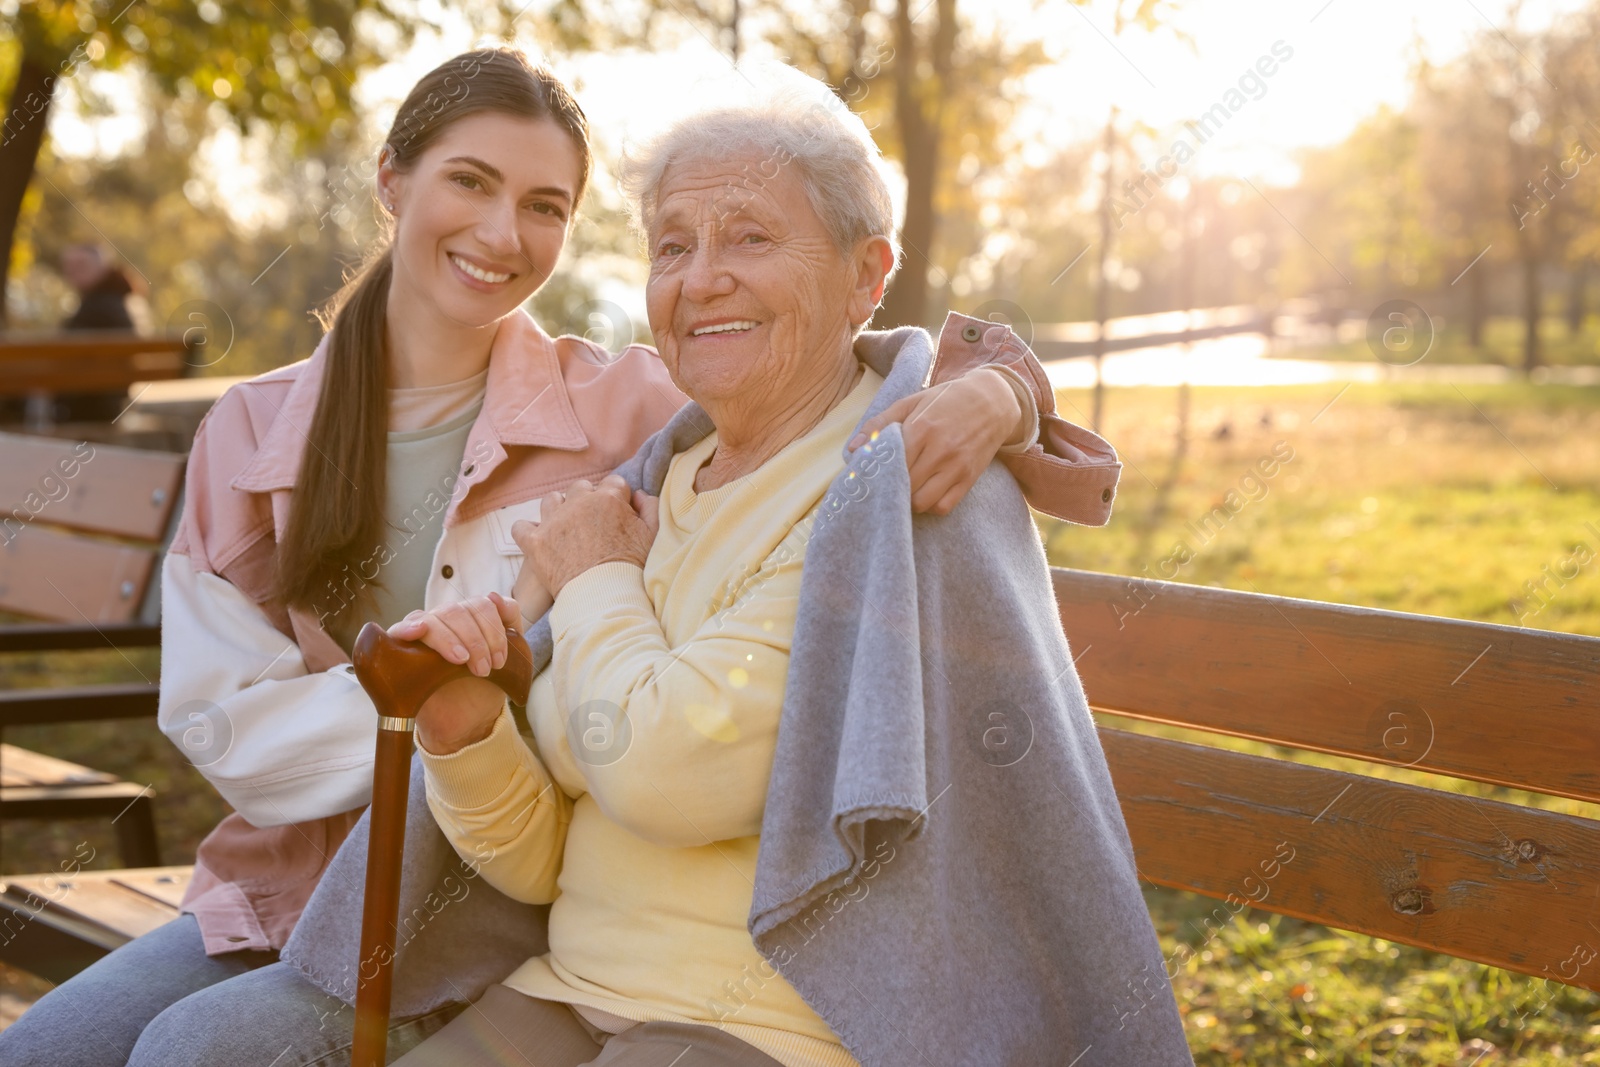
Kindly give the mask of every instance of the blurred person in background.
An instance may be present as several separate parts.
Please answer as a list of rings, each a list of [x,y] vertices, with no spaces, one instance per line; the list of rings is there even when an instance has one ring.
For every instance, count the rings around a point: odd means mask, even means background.
[[[135,321],[128,301],[138,293],[136,285],[121,267],[108,263],[101,249],[96,244],[76,243],[66,247],[61,253],[61,275],[79,295],[79,305],[75,312],[60,324],[61,330],[112,330],[135,331]]]
[[[84,242],[67,245],[60,254],[60,274],[78,295],[78,308],[58,325],[63,332],[92,331],[115,331],[129,333],[138,331],[144,317],[140,286],[123,267],[109,261],[100,245]],[[110,422],[117,419],[128,405],[127,389],[87,391],[66,391],[27,400],[27,420],[34,425],[81,422]]]

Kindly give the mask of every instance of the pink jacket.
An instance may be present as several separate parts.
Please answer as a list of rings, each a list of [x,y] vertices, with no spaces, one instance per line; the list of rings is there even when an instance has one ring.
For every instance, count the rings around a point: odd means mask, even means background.
[[[283,531],[322,376],[326,340],[310,358],[233,387],[211,409],[195,438],[188,465],[183,517],[163,568],[163,654],[159,724],[235,809],[201,844],[183,910],[197,915],[208,953],[281,948],[330,859],[369,801],[376,720],[374,707],[354,679],[345,653],[321,627],[316,612],[286,607],[270,593],[276,544]],[[579,478],[597,479],[623,462],[686,401],[651,348],[633,345],[617,356],[576,336],[551,339],[523,312],[503,323],[491,349],[484,407],[471,430],[454,490],[429,506],[447,509],[424,602],[429,609],[492,589],[509,593],[523,558],[509,531],[514,520],[537,517],[538,498]],[[1068,521],[1097,526],[1108,521],[1121,464],[1103,439],[1054,416],[1054,396],[1032,353],[1009,328],[952,314],[941,333],[932,382],[948,381],[985,362],[1006,363],[1031,389],[1040,415],[1040,440],[1021,452],[1001,456],[1035,508]]]

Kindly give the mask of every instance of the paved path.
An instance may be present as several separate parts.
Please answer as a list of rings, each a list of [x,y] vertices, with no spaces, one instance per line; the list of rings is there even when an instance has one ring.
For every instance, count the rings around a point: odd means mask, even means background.
[[[1265,386],[1349,382],[1431,382],[1461,384],[1497,384],[1522,380],[1520,374],[1505,366],[1476,364],[1430,364],[1426,359],[1412,366],[1396,367],[1376,362],[1344,362],[1267,356],[1267,340],[1259,334],[1239,334],[1195,342],[1187,353],[1180,344],[1110,353],[1103,360],[1104,383],[1109,386],[1176,386],[1186,380],[1193,385],[1224,386]],[[1096,382],[1092,357],[1076,357],[1043,364],[1055,388],[1089,388]],[[1600,385],[1600,365],[1537,368],[1532,380],[1539,384]]]

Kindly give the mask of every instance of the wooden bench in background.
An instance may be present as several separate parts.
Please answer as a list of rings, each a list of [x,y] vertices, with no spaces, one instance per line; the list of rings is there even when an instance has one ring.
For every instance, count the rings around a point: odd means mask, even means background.
[[[0,611],[40,621],[0,627],[0,653],[151,647],[159,645],[159,565],[178,511],[185,456],[54,439],[0,433]],[[0,913],[0,960],[54,976],[85,964],[140,930],[123,919],[134,914],[150,917],[150,907],[135,903],[109,907],[136,872],[122,871],[109,883],[101,875],[73,874],[95,890],[57,899],[36,890],[36,878],[6,876],[0,889],[9,916]],[[122,863],[133,868],[154,868],[160,861],[153,813],[154,791],[69,762],[7,746],[0,747],[0,820],[109,818],[117,834]],[[0,692],[0,727],[156,717],[158,686],[153,677],[136,682]],[[74,953],[62,953],[63,937],[81,947]],[[105,927],[88,940],[69,934]]]
[[[0,886],[0,959],[60,984],[119,946],[176,918],[180,901],[193,873],[190,866],[10,876]]]
[[[81,331],[65,333],[20,334],[13,332],[0,339],[0,396],[27,396],[39,393],[80,392],[126,390],[132,383],[181,378],[189,365],[190,349],[182,337],[150,337],[112,331]]]
[[[52,820],[102,818],[110,819],[117,835],[120,857],[129,867],[152,867],[160,862],[154,818],[153,790],[116,779],[114,775],[7,744],[0,744],[0,819]]]

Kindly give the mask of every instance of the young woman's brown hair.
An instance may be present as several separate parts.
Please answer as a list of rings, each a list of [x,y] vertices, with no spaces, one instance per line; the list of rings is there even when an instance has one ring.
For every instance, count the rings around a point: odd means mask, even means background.
[[[319,317],[330,333],[325,372],[282,542],[277,547],[277,591],[286,604],[310,609],[352,570],[363,578],[356,587],[368,591],[375,578],[362,572],[386,537],[383,529],[389,373],[386,334],[387,299],[392,275],[392,244],[386,238],[330,301]],[[399,108],[383,150],[394,169],[404,172],[453,123],[474,113],[499,112],[522,118],[553,120],[571,137],[581,162],[573,207],[581,198],[593,167],[586,118],[565,85],[518,50],[503,48],[468,52],[432,70],[418,82]],[[360,595],[341,609],[348,610],[367,599]]]

